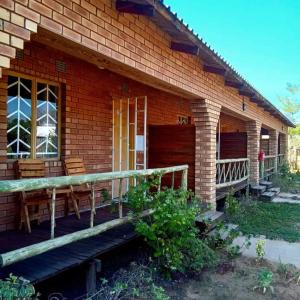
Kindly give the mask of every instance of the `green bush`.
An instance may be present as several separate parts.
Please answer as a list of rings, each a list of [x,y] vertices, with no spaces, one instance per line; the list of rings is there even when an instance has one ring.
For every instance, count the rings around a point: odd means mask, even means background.
[[[35,290],[33,286],[28,281],[21,277],[13,276],[11,273],[8,279],[2,280],[0,280],[0,300],[19,300],[39,299],[35,295]]]
[[[225,201],[225,211],[227,215],[227,216],[232,217],[238,214],[239,213],[241,208],[240,205],[239,201],[234,197],[234,193],[235,192],[231,191],[227,194]]]
[[[128,196],[129,205],[136,213],[150,207],[154,212],[149,219],[139,218],[135,224],[137,232],[144,237],[146,241],[154,251],[154,257],[157,259],[162,270],[169,276],[171,272],[180,271],[178,272],[198,271],[207,266],[211,266],[216,263],[217,257],[214,251],[202,240],[198,239],[198,230],[195,225],[195,218],[200,212],[199,205],[193,198],[191,201],[192,195],[189,191],[180,190],[166,189],[160,192],[150,192],[153,187],[157,185],[155,180],[148,183],[144,182],[129,191]]]

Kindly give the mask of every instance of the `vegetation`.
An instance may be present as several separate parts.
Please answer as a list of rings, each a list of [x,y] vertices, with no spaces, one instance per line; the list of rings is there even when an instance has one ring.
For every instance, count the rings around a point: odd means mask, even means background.
[[[240,230],[244,234],[263,235],[271,239],[282,239],[291,242],[300,241],[300,232],[299,228],[300,212],[300,207],[298,204],[278,203],[272,203],[253,201],[242,208],[241,213],[231,218],[232,222],[239,225]]]
[[[132,263],[128,269],[121,269],[115,273],[110,281],[102,278],[98,291],[95,295],[89,297],[87,300],[114,300],[129,299],[133,300],[137,299],[142,300],[168,300],[169,298],[166,293],[164,289],[156,284],[155,280],[156,276],[156,270],[150,267],[133,263]]]
[[[21,277],[14,276],[11,274],[8,278],[4,280],[0,280],[0,300],[13,300],[20,299],[25,300],[34,299],[38,299],[38,295],[36,295],[34,287],[28,281]]]
[[[169,276],[174,272],[179,272],[184,273],[190,271],[199,271],[203,268],[215,265],[217,262],[217,256],[214,250],[209,247],[205,241],[198,238],[199,232],[195,225],[195,218],[200,212],[199,203],[193,199],[191,192],[183,190],[166,189],[156,193],[157,181],[156,177],[148,181],[141,180],[139,185],[131,188],[128,194],[128,199],[129,205],[137,215],[145,209],[153,209],[153,213],[149,219],[139,218],[135,224],[137,232],[145,238],[145,240],[153,250],[153,255],[157,260],[161,270],[165,274]],[[154,188],[155,192],[151,192]]]
[[[258,289],[262,291],[264,295],[266,293],[268,289],[273,293],[274,293],[274,287],[272,286],[273,278],[273,272],[268,270],[263,270],[259,272],[257,282],[258,280],[258,284],[254,287],[254,290]]]
[[[227,216],[232,217],[240,212],[240,204],[238,200],[234,197],[234,195],[233,191],[232,191],[228,193],[225,200],[225,211]]]
[[[287,88],[288,94],[283,97],[280,97],[280,101],[282,104],[282,109],[292,121],[296,124],[296,128],[289,128],[288,134],[289,136],[289,161],[293,170],[297,170],[296,149],[300,149],[300,124],[299,120],[300,116],[300,99],[299,95],[300,91],[300,85],[287,84]]]
[[[261,239],[257,241],[256,246],[256,252],[258,261],[262,261],[264,259],[265,253],[264,246],[265,248],[265,240],[261,240]]]

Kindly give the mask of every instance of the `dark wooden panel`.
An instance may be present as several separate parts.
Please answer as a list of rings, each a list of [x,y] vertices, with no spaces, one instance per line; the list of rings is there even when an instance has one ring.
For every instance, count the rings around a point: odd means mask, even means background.
[[[233,133],[221,133],[221,138],[220,153],[221,159],[238,158],[243,158],[247,157],[247,133],[243,132],[237,132]]]
[[[188,188],[194,190],[195,180],[195,127],[192,125],[162,125],[158,126],[149,126],[149,168],[155,168],[187,164],[189,165]],[[171,186],[171,174],[163,177],[162,184],[164,185]],[[175,175],[175,187],[178,187],[180,184],[181,172]]]

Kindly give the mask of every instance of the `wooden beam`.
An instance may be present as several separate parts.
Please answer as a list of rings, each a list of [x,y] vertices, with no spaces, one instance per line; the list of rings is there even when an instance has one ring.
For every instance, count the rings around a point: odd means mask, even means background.
[[[129,178],[137,176],[148,176],[156,174],[160,174],[162,175],[168,173],[182,171],[188,169],[188,165],[183,165],[179,166],[170,167],[162,168],[158,168],[142,170],[134,170],[113,172],[101,173],[96,173],[83,175],[71,176],[64,176],[44,178],[23,179],[15,180],[0,180],[0,193],[7,193],[25,191],[30,191],[44,189],[49,189],[58,188],[64,186],[77,185],[81,185],[87,183],[93,183],[124,178]]]
[[[137,3],[133,1],[121,0],[117,0],[116,3],[116,10],[120,12],[134,14],[147,16],[151,17],[154,16],[155,10],[153,5],[147,4],[143,4]]]
[[[227,86],[239,89],[243,87],[243,83],[235,81],[227,80],[225,80],[225,86]]]
[[[255,94],[252,92],[251,92],[244,90],[239,90],[239,95],[250,97],[253,97]]]
[[[212,73],[224,76],[226,74],[226,70],[220,67],[213,66],[209,65],[203,65],[203,70],[206,72]]]
[[[194,45],[183,43],[171,41],[171,45],[170,47],[172,50],[181,52],[193,55],[198,55],[199,49],[199,47],[195,45]]]

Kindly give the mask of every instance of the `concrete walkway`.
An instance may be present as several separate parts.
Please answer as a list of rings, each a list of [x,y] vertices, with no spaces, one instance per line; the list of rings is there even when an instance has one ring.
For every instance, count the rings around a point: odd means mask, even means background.
[[[251,238],[251,245],[249,249],[245,249],[244,246],[242,250],[242,255],[249,257],[257,257],[256,252],[256,244],[259,239],[265,240],[265,244],[264,248],[265,252],[265,258],[270,261],[275,262],[281,262],[285,264],[292,264],[299,268],[300,268],[300,243],[290,243],[285,241],[277,240],[271,240],[263,238]],[[246,238],[242,236],[237,238],[233,242],[233,244],[241,246],[244,244]]]
[[[281,192],[283,193],[280,193],[273,199],[272,200],[273,203],[287,203],[296,204],[300,204],[300,195],[298,194],[287,193]]]

